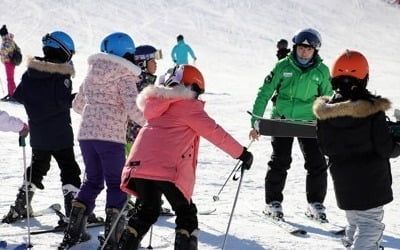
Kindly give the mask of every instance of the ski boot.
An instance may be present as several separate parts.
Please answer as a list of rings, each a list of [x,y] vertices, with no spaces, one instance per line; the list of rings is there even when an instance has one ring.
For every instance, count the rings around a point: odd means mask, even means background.
[[[136,230],[130,226],[127,226],[125,230],[124,230],[120,239],[118,243],[118,250],[135,250],[139,249],[140,242],[142,238],[143,237],[138,236],[138,234]]]
[[[108,250],[112,250],[117,249],[118,245],[118,243],[124,230],[126,224],[126,220],[124,215],[122,213],[117,223],[112,232],[111,231],[112,228],[117,219],[120,214],[119,210],[115,208],[106,208],[106,219],[105,223],[104,238],[103,236],[99,236],[100,245],[98,249],[101,250],[105,240],[111,232],[111,235],[106,243],[106,244],[103,249]]]
[[[324,223],[324,222],[328,222],[327,217],[325,212],[325,208],[323,204],[319,202],[309,203],[306,213],[306,216],[310,218]]]
[[[198,248],[198,238],[199,230],[197,229],[195,230],[190,234],[187,230],[183,229],[177,229],[175,233],[175,240],[174,249],[177,250],[197,250]]]
[[[72,209],[72,202],[76,194],[79,190],[78,188],[70,184],[67,184],[62,186],[62,190],[64,198],[64,202],[65,216],[58,221],[58,225],[61,227],[67,227],[69,221],[69,217]]]
[[[25,185],[19,188],[19,191],[16,199],[15,204],[10,206],[10,210],[7,215],[4,216],[1,222],[10,224],[16,221],[27,217],[29,210],[29,215],[32,216],[32,211],[31,202],[36,188],[34,184],[31,183],[27,185],[28,187],[28,192],[26,192]],[[26,198],[26,193],[28,193],[28,206],[26,203],[27,199]]]
[[[90,240],[91,236],[86,231],[87,215],[85,215],[86,206],[82,203],[74,200],[72,203],[72,208],[68,225],[64,235],[63,242],[59,245],[58,250],[62,250],[67,249],[79,243],[84,242]]]
[[[284,216],[282,209],[281,202],[277,201],[273,201],[269,203],[267,203],[265,208],[263,212],[266,215],[272,218],[273,219],[278,220],[283,219],[283,214]]]

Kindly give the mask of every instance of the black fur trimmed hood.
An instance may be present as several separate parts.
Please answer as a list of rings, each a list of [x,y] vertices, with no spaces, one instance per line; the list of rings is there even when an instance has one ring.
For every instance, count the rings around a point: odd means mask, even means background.
[[[348,100],[343,102],[333,103],[328,102],[332,99],[328,96],[324,96],[316,99],[313,105],[313,111],[315,116],[320,120],[324,120],[332,118],[349,116],[355,118],[363,118],[371,115],[381,111],[385,112],[386,111],[391,108],[391,103],[388,99],[384,98],[375,98],[370,101],[362,100],[352,101]]]
[[[73,77],[75,75],[75,71],[73,65],[69,63],[64,63],[58,64],[60,63],[54,63],[37,59],[38,58],[29,57],[27,60],[27,64],[28,68],[36,70],[42,72],[52,73],[52,74],[56,73],[64,75],[69,75]]]

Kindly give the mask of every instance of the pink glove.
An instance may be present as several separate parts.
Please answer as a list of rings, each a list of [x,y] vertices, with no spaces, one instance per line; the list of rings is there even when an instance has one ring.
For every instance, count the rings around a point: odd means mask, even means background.
[[[27,136],[29,132],[29,127],[25,122],[23,128],[19,131],[19,135],[22,137],[27,137]]]

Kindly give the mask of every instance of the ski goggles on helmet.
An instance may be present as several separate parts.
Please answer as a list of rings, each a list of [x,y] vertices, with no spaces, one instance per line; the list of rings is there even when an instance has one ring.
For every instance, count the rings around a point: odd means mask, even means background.
[[[42,42],[43,46],[45,46],[56,47],[53,45],[51,45],[52,42],[56,44],[58,48],[60,48],[67,56],[69,61],[74,53],[74,51],[69,50],[64,44],[57,39],[51,36],[52,35],[48,33],[42,37]]]
[[[294,44],[299,45],[307,45],[312,47],[317,50],[321,47],[321,42],[319,38],[313,34],[308,32],[301,32],[293,38],[293,40]]]
[[[134,58],[136,61],[146,60],[149,60],[154,59],[159,60],[163,58],[162,50],[157,50],[153,53],[146,54],[140,55],[135,55]]]
[[[160,84],[165,86],[168,87],[174,87],[174,86],[182,84],[181,81],[182,81],[183,73],[183,67],[181,66],[175,66],[172,70],[171,72],[167,72],[163,77],[164,78],[160,78]]]

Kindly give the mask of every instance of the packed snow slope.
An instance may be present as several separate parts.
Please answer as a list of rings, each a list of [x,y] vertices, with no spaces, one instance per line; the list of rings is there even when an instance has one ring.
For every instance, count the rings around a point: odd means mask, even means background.
[[[88,56],[99,51],[100,42],[109,32],[121,31],[130,34],[137,45],[150,44],[164,51],[164,59],[158,61],[157,75],[165,72],[172,64],[170,53],[178,34],[183,34],[187,43],[191,45],[198,58],[196,64],[203,73],[206,81],[206,92],[203,96],[208,113],[245,146],[249,144],[248,133],[251,125],[246,110],[250,110],[259,87],[276,62],[276,41],[283,37],[290,41],[296,31],[303,28],[311,27],[320,31],[323,40],[320,54],[329,67],[337,55],[346,49],[360,50],[368,59],[370,64],[370,80],[369,87],[372,92],[390,98],[394,107],[400,108],[400,53],[398,48],[400,15],[400,8],[379,0],[311,0],[307,1],[287,0],[283,1],[263,0],[195,0],[189,1],[179,0],[127,1],[99,0],[95,1],[81,0],[30,0],[8,1],[2,0],[2,13],[0,17],[0,25],[7,24],[9,32],[13,33],[24,55],[41,55],[41,39],[46,33],[61,29],[71,35],[75,42],[76,54],[73,58],[77,73],[73,80],[75,92],[85,77]],[[261,214],[264,204],[264,178],[271,150],[270,138],[265,137],[254,143],[249,147],[255,157],[253,168],[245,173],[225,249],[234,250],[285,249],[342,249],[340,239],[309,222],[303,216],[306,206],[304,161],[297,144],[293,148],[293,163],[288,175],[284,196],[283,208],[287,219],[308,232],[306,237],[291,236],[264,219]],[[219,249],[222,245],[237,188],[239,183],[230,179],[219,196],[221,200],[214,202],[212,196],[216,195],[237,162],[203,139],[201,144],[195,193],[193,198],[200,212],[214,207],[217,211],[212,215],[199,215],[199,221],[202,232],[199,239],[199,249]],[[22,150],[18,145],[17,134],[1,132],[0,149],[0,216],[4,215],[14,201],[18,187],[22,184],[23,166]],[[400,224],[398,209],[400,205],[400,159],[392,159],[394,201],[385,207],[385,232],[383,238],[384,249],[400,249]],[[59,169],[53,160],[52,167],[44,181],[45,189],[37,191],[33,200],[33,208],[37,210],[57,202],[62,204],[62,198]],[[173,249],[174,231],[174,218],[160,218],[153,230],[152,247],[159,249]],[[12,225],[0,225],[0,240],[7,240],[11,246],[27,240],[26,221]],[[330,176],[328,191],[325,203],[330,221],[345,226],[344,212],[337,208]],[[62,239],[62,233],[48,235],[32,236],[33,249],[55,249]],[[32,230],[51,227],[56,224],[57,218],[53,216],[43,216],[32,220]],[[26,120],[26,115],[22,105],[1,102],[0,108]],[[93,240],[74,249],[98,249],[97,235],[103,229],[90,229]],[[96,213],[104,217],[104,192],[98,197]],[[73,126],[76,133],[79,126],[80,116],[72,112]],[[15,78],[17,83],[27,66],[23,65],[17,67]],[[4,96],[6,89],[5,72],[2,66],[0,75]],[[75,150],[79,165],[84,169],[80,149],[76,145]],[[27,164],[30,164],[30,147],[26,146]],[[149,236],[143,239],[143,246],[148,246]],[[392,118],[393,109],[387,113]]]

